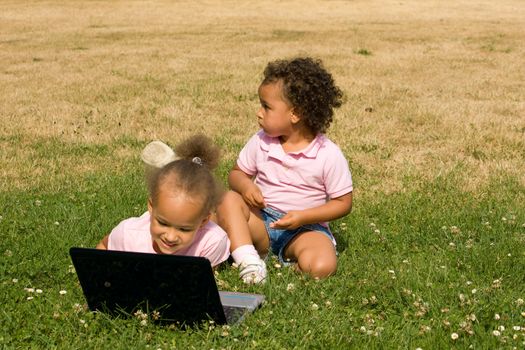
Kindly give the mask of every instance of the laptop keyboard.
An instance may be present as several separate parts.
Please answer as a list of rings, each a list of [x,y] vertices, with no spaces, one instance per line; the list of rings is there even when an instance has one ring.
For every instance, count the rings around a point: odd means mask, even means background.
[[[226,318],[227,324],[231,324],[235,323],[240,320],[242,316],[243,316],[247,309],[242,307],[234,306],[224,306],[223,304],[223,308]]]

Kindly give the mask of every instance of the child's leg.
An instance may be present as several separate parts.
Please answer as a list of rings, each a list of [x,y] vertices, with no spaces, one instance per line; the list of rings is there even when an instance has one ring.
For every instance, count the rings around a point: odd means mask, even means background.
[[[315,278],[325,278],[335,273],[337,268],[337,260],[336,251],[333,242],[323,233],[315,231],[307,231],[296,236],[287,246],[284,251],[285,258],[297,261],[297,266],[300,271],[306,273]]]
[[[244,245],[254,245],[259,254],[263,256],[267,254],[269,246],[269,240],[264,223],[257,209],[250,209],[239,194],[233,191],[228,191],[224,196],[220,204],[217,209],[217,222],[227,233],[231,243],[231,252]]]
[[[239,274],[245,283],[257,283],[264,282],[266,278],[266,265],[259,255],[264,255],[268,252],[269,244],[269,239],[263,222],[256,209],[250,209],[239,194],[232,191],[226,193],[217,209],[217,222],[227,233],[231,243],[231,250],[233,259],[239,266]]]

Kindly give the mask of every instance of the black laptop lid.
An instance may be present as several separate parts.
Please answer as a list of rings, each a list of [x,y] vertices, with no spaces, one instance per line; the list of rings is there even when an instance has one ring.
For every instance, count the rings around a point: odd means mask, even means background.
[[[70,248],[70,254],[90,310],[96,310],[114,314],[133,314],[139,310],[152,316],[155,310],[160,314],[159,322],[177,322],[188,325],[211,319],[220,324],[227,323],[224,314],[210,262],[206,258],[101,250],[86,248]]]

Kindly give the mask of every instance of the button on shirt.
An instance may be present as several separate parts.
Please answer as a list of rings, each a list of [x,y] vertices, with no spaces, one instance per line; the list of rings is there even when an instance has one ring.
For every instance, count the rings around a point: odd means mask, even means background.
[[[269,137],[261,130],[252,137],[241,151],[237,163],[238,167],[247,174],[255,177],[255,183],[260,189],[268,206],[286,213],[292,210],[302,210],[323,205],[331,198],[336,198],[351,192],[353,188],[352,178],[347,161],[339,147],[321,133],[305,149],[295,152],[285,153],[278,138]]]

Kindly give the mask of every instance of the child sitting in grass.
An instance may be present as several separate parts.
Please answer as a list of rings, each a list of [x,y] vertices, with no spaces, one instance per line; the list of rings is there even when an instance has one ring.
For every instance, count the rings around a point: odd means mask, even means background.
[[[257,113],[257,119],[261,130],[251,137],[240,153],[236,164],[229,174],[228,181],[232,190],[226,193],[217,210],[217,222],[227,233],[231,242],[232,257],[239,266],[241,279],[247,283],[262,283],[267,275],[265,262],[261,259],[271,250],[283,262],[295,262],[298,270],[316,278],[323,278],[335,273],[337,266],[335,241],[327,222],[342,217],[350,212],[352,204],[352,180],[347,161],[339,148],[323,134],[332,122],[333,110],[342,104],[342,93],[320,61],[309,58],[297,58],[290,60],[279,60],[269,63],[264,71],[264,78],[258,90],[261,106]]]
[[[209,219],[219,199],[221,192],[210,170],[218,165],[219,150],[203,135],[196,135],[181,143],[176,149],[176,154],[166,145],[157,141],[151,143],[144,149],[142,157],[148,167],[147,176],[149,192],[148,211],[139,217],[129,218],[123,221],[98,243],[97,248],[104,249],[150,253],[196,256],[206,257],[214,267],[229,258],[230,243],[226,234],[220,227]]]

